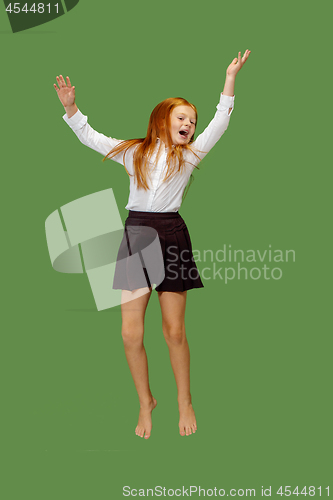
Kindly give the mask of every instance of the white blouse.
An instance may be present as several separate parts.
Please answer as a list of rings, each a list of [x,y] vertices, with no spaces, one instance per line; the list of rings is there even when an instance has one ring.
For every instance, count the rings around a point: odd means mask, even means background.
[[[158,212],[177,212],[180,207],[184,191],[193,170],[212,148],[220,138],[228,127],[230,116],[234,106],[234,97],[221,95],[214,118],[207,127],[190,146],[199,158],[186,148],[183,152],[185,162],[185,166],[182,172],[178,172],[163,182],[166,172],[166,162],[167,150],[162,142],[162,150],[157,162],[155,162],[160,143],[158,138],[155,151],[151,159],[151,164],[150,189],[146,190],[136,187],[134,176],[133,155],[133,148],[125,154],[125,164],[130,176],[130,191],[128,203],[126,209],[135,211]],[[95,131],[87,122],[87,118],[79,110],[69,119],[66,113],[63,118],[77,136],[82,143],[105,156],[117,145],[122,141],[108,137]],[[123,165],[123,151],[111,159]]]

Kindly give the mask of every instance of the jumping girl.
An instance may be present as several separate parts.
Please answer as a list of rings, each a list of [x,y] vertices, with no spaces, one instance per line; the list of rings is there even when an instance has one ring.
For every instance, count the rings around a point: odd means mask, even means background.
[[[150,390],[146,352],[143,344],[145,311],[152,292],[152,283],[156,286],[162,314],[162,329],[169,349],[170,359],[178,390],[179,420],[179,429],[182,436],[196,432],[197,426],[190,393],[190,354],[185,332],[185,308],[188,289],[203,287],[193,256],[191,242],[186,225],[178,212],[186,186],[194,169],[220,138],[228,126],[234,102],[234,88],[236,75],[249,57],[250,51],[246,50],[242,58],[240,52],[227,68],[224,88],[213,119],[203,133],[194,140],[197,117],[197,111],[194,105],[181,98],[169,98],[157,105],[151,114],[146,138],[122,141],[108,137],[93,130],[87,122],[87,118],[78,109],[75,103],[75,88],[68,77],[59,76],[54,87],[66,112],[63,118],[72,129],[82,143],[124,166],[130,178],[130,191],[128,205],[129,215],[125,223],[125,229],[117,260],[113,288],[122,290],[122,334],[126,356],[139,398],[140,407],[138,424],[134,432],[139,436],[149,439],[152,427],[151,414],[157,403]],[[130,275],[130,266],[123,266],[125,255],[131,252],[128,235],[131,228],[152,227],[158,235],[164,262],[164,279],[159,283],[144,267],[141,277]]]

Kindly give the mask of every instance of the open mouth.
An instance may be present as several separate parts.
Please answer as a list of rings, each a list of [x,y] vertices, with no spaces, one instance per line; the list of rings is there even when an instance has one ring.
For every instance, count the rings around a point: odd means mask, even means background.
[[[189,131],[183,130],[182,130],[178,133],[182,136],[185,137],[187,137],[189,133]]]

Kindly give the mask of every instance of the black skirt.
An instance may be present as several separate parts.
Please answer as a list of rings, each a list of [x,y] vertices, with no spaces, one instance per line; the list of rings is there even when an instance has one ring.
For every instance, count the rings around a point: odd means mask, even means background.
[[[182,292],[194,288],[202,288],[203,284],[193,257],[191,241],[186,224],[178,212],[149,212],[129,211],[129,215],[126,220],[124,232],[118,253],[113,284],[113,289],[130,290],[141,288],[156,286],[156,291]]]

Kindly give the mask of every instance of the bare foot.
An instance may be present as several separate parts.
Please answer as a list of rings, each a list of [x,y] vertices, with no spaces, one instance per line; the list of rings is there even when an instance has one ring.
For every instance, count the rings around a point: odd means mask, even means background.
[[[180,413],[179,427],[181,436],[188,436],[196,432],[197,428],[196,420],[194,411],[191,403],[179,403],[179,415]]]
[[[140,408],[138,424],[135,430],[136,435],[143,437],[147,440],[150,436],[152,427],[152,421],[151,416],[152,410],[157,406],[157,401],[153,397],[150,404],[146,406],[140,406]]]

